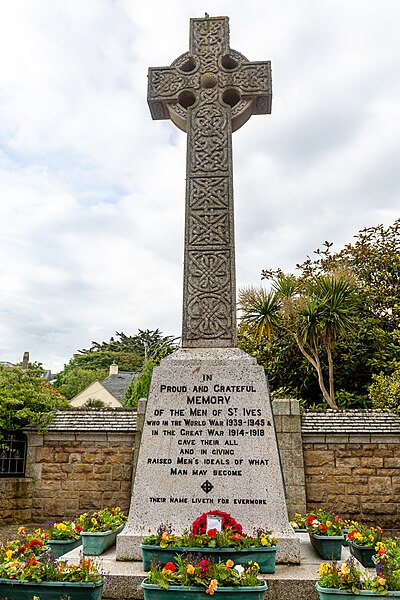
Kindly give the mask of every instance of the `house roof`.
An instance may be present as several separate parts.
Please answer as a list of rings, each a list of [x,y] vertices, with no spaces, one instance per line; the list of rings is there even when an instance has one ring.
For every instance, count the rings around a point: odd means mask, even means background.
[[[317,411],[305,410],[302,416],[302,434],[313,433],[315,434],[320,433],[379,433],[400,434],[400,416],[390,413],[377,410],[351,410],[341,411],[331,410]]]
[[[122,371],[114,375],[110,375],[100,382],[115,398],[117,398],[121,403],[125,395],[126,391],[132,380],[137,378],[140,374],[135,372]]]
[[[63,431],[86,431],[129,432],[133,433],[136,429],[136,411],[116,408],[118,409],[100,409],[82,410],[78,409],[62,410],[56,412],[47,430],[48,432]]]

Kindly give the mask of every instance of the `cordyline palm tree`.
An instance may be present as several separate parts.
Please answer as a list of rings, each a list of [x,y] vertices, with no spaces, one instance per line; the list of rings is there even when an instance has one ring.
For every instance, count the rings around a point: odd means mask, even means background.
[[[334,372],[333,353],[338,336],[354,328],[354,319],[357,309],[357,300],[353,283],[347,275],[320,275],[311,280],[300,282],[295,276],[280,274],[273,282],[272,291],[268,292],[262,288],[249,288],[239,292],[239,301],[242,312],[242,322],[247,323],[255,334],[258,342],[264,334],[270,339],[273,328],[287,331],[293,336],[301,352],[317,372],[319,386],[325,400],[331,408],[337,409],[334,391]],[[328,365],[328,386],[325,383],[321,361],[321,357],[325,352]]]

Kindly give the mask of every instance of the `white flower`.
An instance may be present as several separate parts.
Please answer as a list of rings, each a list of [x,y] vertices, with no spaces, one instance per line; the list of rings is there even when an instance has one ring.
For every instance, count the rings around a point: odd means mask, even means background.
[[[244,568],[242,565],[238,564],[239,565],[235,565],[234,568],[238,573],[240,577],[242,575],[245,569]]]

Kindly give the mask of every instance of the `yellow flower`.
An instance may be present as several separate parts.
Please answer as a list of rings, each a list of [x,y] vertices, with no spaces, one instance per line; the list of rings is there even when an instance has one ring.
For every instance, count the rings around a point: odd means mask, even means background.
[[[93,516],[91,519],[92,524],[97,525],[97,521]]]
[[[383,577],[379,577],[381,578],[378,578],[378,583],[383,586],[387,583],[386,582],[384,578]]]
[[[326,527],[328,527],[329,528],[332,524],[332,522],[328,520],[326,523]]]
[[[65,523],[57,523],[59,524],[55,524],[55,528],[59,530],[63,531],[67,530],[67,525],[66,527]]]
[[[319,570],[319,574],[322,575],[327,573],[331,570],[331,566],[332,565],[324,563],[326,564],[320,564]]]
[[[162,535],[162,540],[167,541],[169,540],[169,536],[167,532],[164,531]]]
[[[268,544],[268,540],[264,537],[262,537],[261,540],[261,544],[262,546],[266,546]]]
[[[349,573],[350,571],[349,567],[345,564],[343,563],[341,567],[341,573],[345,575]]]
[[[377,542],[375,546],[375,550],[377,551],[384,548],[384,543],[379,541],[380,542]]]
[[[193,565],[189,564],[186,567],[188,574],[193,575],[195,571],[195,569]]]
[[[12,551],[14,550],[9,550],[7,551],[6,551],[5,555],[7,560],[9,561],[11,558],[14,552]]]

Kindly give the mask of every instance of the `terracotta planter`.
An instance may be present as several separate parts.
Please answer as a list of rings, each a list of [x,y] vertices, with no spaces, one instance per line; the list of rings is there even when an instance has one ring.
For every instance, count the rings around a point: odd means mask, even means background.
[[[370,599],[375,598],[375,599],[392,598],[400,598],[400,591],[396,591],[388,592],[383,596],[377,593],[371,591],[363,590],[359,591],[357,595],[352,593],[345,590],[340,590],[332,588],[322,588],[317,581],[316,587],[320,600],[354,600],[358,598],[366,598]]]
[[[70,600],[100,600],[102,596],[103,581],[96,583],[70,582],[44,582],[40,583],[7,579],[0,579],[0,598],[7,598],[10,600],[27,600],[36,596],[43,600],[53,600],[61,598],[67,598]]]
[[[345,536],[327,536],[319,535],[309,532],[309,536],[311,544],[317,552],[320,557],[325,560],[341,560],[342,544]]]
[[[46,542],[49,546],[52,553],[57,558],[81,545],[81,541],[80,536],[78,539],[64,540],[47,540]]]
[[[144,591],[144,600],[174,600],[178,596],[177,600],[205,600],[211,597],[206,592],[206,587],[169,586],[168,590],[162,589],[158,586],[153,584],[148,584],[146,579],[140,584]],[[252,587],[219,587],[215,595],[220,600],[264,600],[264,592],[268,589],[267,584],[263,581],[263,585]]]
[[[84,555],[92,555],[99,556],[106,550],[115,544],[117,535],[123,530],[124,524],[115,529],[104,532],[81,532],[83,552]]]
[[[372,558],[376,553],[375,546],[362,546],[355,543],[349,540],[349,546],[350,552],[363,566],[367,568],[371,568],[375,567],[375,563],[373,562]]]
[[[275,566],[276,552],[279,546],[248,548],[239,551],[233,548],[210,548],[188,547],[175,547],[161,548],[158,546],[145,545],[141,544],[143,566],[145,571],[149,571],[151,562],[156,560],[162,567],[169,562],[173,562],[176,554],[189,553],[200,554],[206,557],[211,555],[216,561],[220,560],[225,562],[229,559],[233,560],[235,564],[242,564],[250,561],[257,562],[260,567],[260,573],[267,574],[271,574],[275,572]]]

